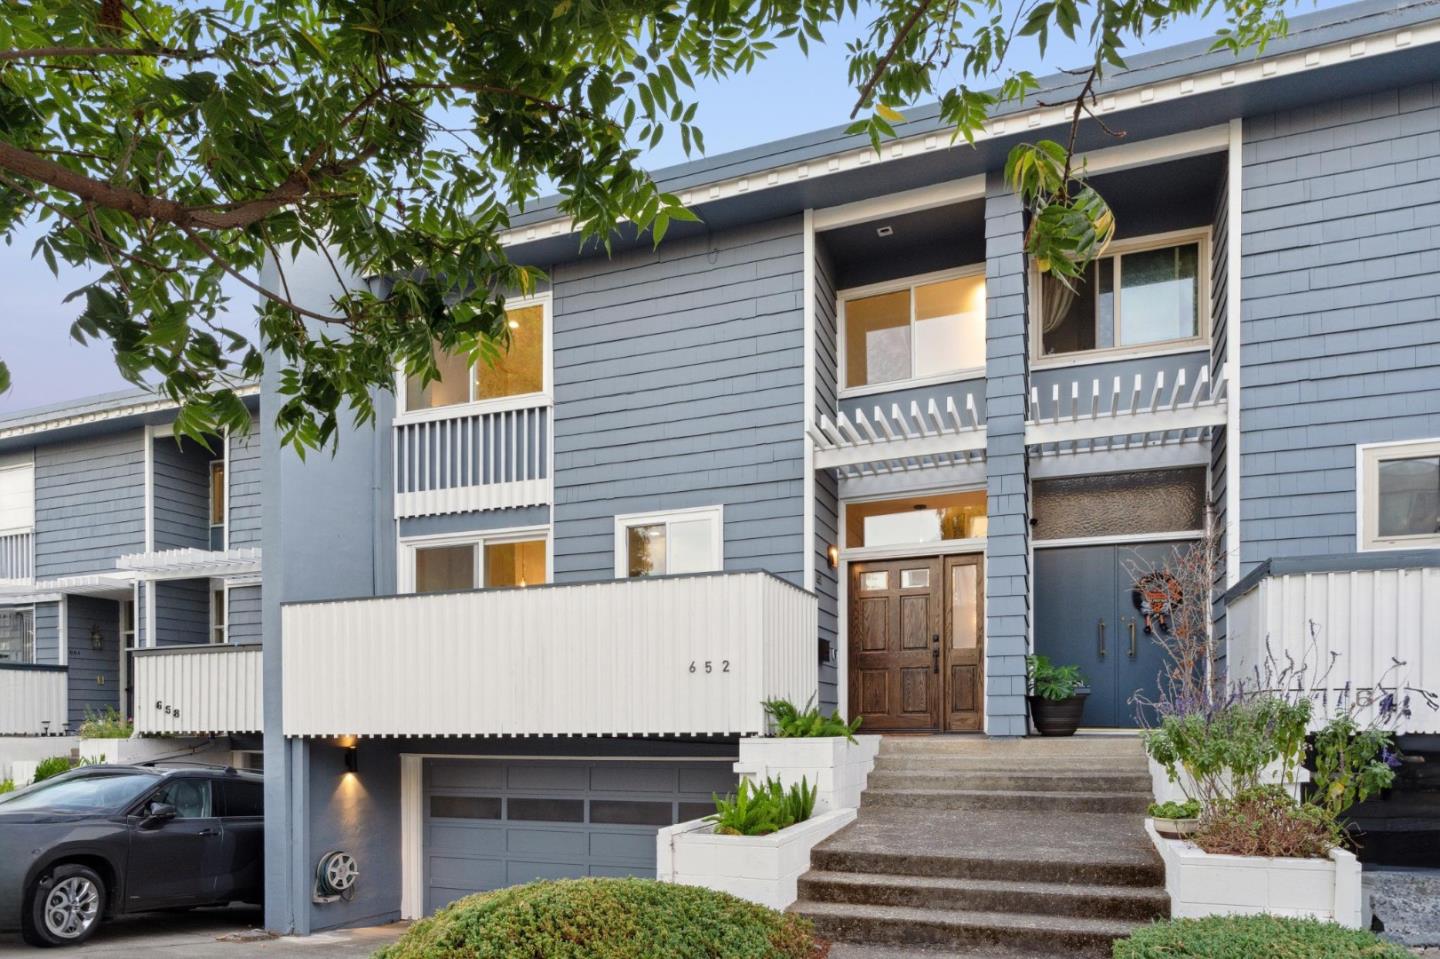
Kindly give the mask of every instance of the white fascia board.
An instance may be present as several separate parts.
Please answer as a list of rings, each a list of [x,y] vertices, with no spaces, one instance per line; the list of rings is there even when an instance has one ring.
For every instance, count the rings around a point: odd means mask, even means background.
[[[171,399],[146,396],[113,407],[96,410],[69,412],[61,410],[35,420],[0,428],[0,440],[33,435],[45,432],[150,413],[176,410],[179,406]],[[250,384],[235,388],[236,394],[241,397],[258,395],[260,390],[259,384]]]
[[[1246,59],[1240,58],[1225,66],[1098,95],[1096,114],[1102,118],[1137,108],[1164,105],[1183,112],[1196,97],[1240,89],[1265,81],[1305,73],[1440,42],[1440,19],[1323,45]],[[884,142],[879,153],[868,144],[675,191],[686,207],[849,172],[951,147],[950,136],[945,131],[932,131]],[[1092,152],[1087,165],[1089,172],[1192,155],[1202,142],[1217,135],[1209,128]],[[992,119],[974,134],[976,143],[1069,124],[1073,99]],[[500,237],[503,245],[521,244],[574,232],[574,223],[566,216],[505,230]],[[1165,140],[1173,151],[1142,162],[1135,159]],[[1199,152],[1217,152],[1226,148],[1222,141]],[[1140,151],[1125,159],[1127,149]]]

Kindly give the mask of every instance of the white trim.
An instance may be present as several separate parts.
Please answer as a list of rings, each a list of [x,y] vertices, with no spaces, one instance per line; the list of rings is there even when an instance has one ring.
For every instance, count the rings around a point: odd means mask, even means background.
[[[915,334],[915,288],[958,279],[985,278],[985,264],[979,263],[898,278],[878,283],[836,291],[837,393],[839,399],[892,392],[933,384],[984,378],[984,356],[980,357],[982,365],[942,371],[924,376],[915,376],[917,344]],[[847,301],[903,291],[909,293],[910,370],[912,375],[904,379],[848,386],[846,305]]]
[[[802,587],[813,592],[816,582],[816,484],[814,460],[814,442],[810,435],[817,403],[816,341],[817,337],[815,258],[816,254],[815,211],[807,209],[803,216],[802,310],[803,320],[803,378],[802,449],[803,453],[802,478]]]
[[[401,753],[400,758],[401,769],[400,788],[401,830],[401,900],[400,911],[402,920],[417,920],[424,916],[424,863],[423,754]]]
[[[724,567],[724,506],[717,505],[666,510],[647,513],[617,514],[614,518],[614,569],[616,578],[628,579],[628,558],[625,532],[630,526],[666,525],[667,547],[666,555],[667,570],[658,575],[668,572],[669,554],[669,523],[679,520],[709,519],[712,523],[714,533],[712,545],[711,565],[707,571],[721,571]]]
[[[154,648],[158,646],[156,634],[157,611],[156,594],[156,584],[153,580],[148,582],[143,591],[146,621],[145,641],[144,648]]]
[[[848,646],[849,640],[848,561],[845,557],[843,547],[847,525],[847,510],[849,501],[837,492],[837,544],[840,548],[840,557],[836,567],[836,595],[837,599],[835,654],[837,692],[836,697],[837,709],[842,717],[852,718],[849,700],[849,663]],[[837,491],[843,484],[837,483]]]
[[[986,538],[969,538],[925,543],[900,544],[893,546],[843,548],[841,552],[841,559],[845,562],[856,562],[895,559],[917,558],[971,554],[985,554],[987,542]]]
[[[68,648],[69,644],[68,623],[68,594],[61,594],[58,603],[57,622],[58,626],[57,659],[58,665],[64,666],[68,665]]]
[[[1241,353],[1243,318],[1242,303],[1243,133],[1242,118],[1231,119],[1227,129],[1227,215],[1226,356],[1224,374],[1229,393],[1226,424],[1226,584],[1233,587],[1239,580],[1241,572],[1241,521],[1242,445],[1241,422],[1242,376]]]
[[[224,431],[224,449],[223,454],[224,488],[222,548],[229,549],[230,545],[232,489],[231,452],[232,439],[228,426]]]
[[[1119,545],[1187,540],[1197,540],[1203,537],[1204,530],[1183,530],[1177,531],[1138,534],[1108,535],[1054,539],[1048,540],[1032,539],[1033,549],[1062,548],[1076,546],[1099,545]]]
[[[407,378],[403,368],[396,368],[396,415],[392,424],[399,425],[519,409],[553,405],[553,297],[550,290],[525,297],[507,297],[505,303],[506,311],[524,309],[534,306],[542,306],[542,387],[541,391],[479,400],[473,399],[475,378],[472,371],[468,378],[469,402],[411,411],[406,409],[407,389]]]
[[[1090,366],[1179,355],[1203,353],[1207,351],[1207,343],[1201,338],[1153,348],[1143,346],[1084,351],[1068,354],[1056,354],[1031,361],[1031,371],[1042,370],[1081,368]]]
[[[472,588],[483,589],[485,580],[484,558],[486,545],[542,540],[546,541],[546,557],[545,584],[553,580],[551,561],[552,539],[550,526],[524,526],[490,530],[473,530],[439,534],[402,537],[397,539],[397,593],[404,594],[415,594],[415,554],[417,550],[427,548],[470,545],[474,550],[473,572],[474,576]]]
[[[1440,533],[1411,535],[1396,537],[1381,537],[1370,532],[1373,523],[1378,520],[1378,495],[1372,502],[1371,493],[1378,492],[1372,476],[1372,468],[1377,472],[1381,461],[1440,456],[1440,438],[1432,437],[1412,440],[1390,441],[1356,445],[1356,552],[1379,552],[1399,550],[1440,548]]]
[[[1069,365],[1063,362],[1080,356],[1090,363],[1132,359],[1147,355],[1200,351],[1206,349],[1211,339],[1211,250],[1213,243],[1213,227],[1206,227],[1167,231],[1112,242],[1097,259],[1097,263],[1115,261],[1113,324],[1114,345],[1054,354],[1043,354],[1043,335],[1041,329],[1043,309],[1039,271],[1033,263],[1028,264],[1030,288],[1037,293],[1029,301],[1031,369],[1041,369]],[[1182,246],[1192,243],[1197,246],[1196,309],[1197,333],[1193,336],[1128,345],[1120,344],[1124,315],[1120,307],[1124,255]],[[1100,313],[1097,307],[1094,311],[1098,343]],[[1098,288],[1090,291],[1092,298],[1098,296]]]
[[[980,199],[985,196],[985,175],[977,174],[969,177],[815,210],[813,227],[816,232],[832,230],[867,222]]]

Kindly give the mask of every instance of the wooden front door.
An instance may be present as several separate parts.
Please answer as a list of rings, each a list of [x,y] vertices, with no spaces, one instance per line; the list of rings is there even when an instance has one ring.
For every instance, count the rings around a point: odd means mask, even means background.
[[[940,636],[944,620],[941,583],[942,566],[938,559],[857,563],[851,565],[849,630],[851,711],[864,717],[862,728],[868,731],[929,730],[939,729],[941,694]]]
[[[977,731],[983,728],[983,680],[984,664],[983,559],[977,555],[855,563],[850,566],[849,599],[850,712],[862,716],[864,731]]]

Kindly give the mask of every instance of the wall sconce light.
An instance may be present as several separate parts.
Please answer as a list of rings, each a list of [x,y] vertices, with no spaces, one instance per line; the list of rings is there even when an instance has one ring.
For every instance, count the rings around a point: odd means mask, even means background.
[[[92,650],[102,650],[104,643],[104,637],[98,625],[92,624],[89,637]]]
[[[838,568],[840,553],[838,545],[834,544],[830,544],[827,549],[827,556],[830,568],[834,569]]]
[[[351,773],[358,774],[358,746],[352,744],[344,747],[345,758],[344,759],[346,772]]]

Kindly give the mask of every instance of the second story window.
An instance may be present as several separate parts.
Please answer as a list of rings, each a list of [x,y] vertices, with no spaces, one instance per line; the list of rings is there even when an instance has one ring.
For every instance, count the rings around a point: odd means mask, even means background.
[[[209,516],[211,549],[220,550],[225,548],[224,531],[226,508],[226,479],[225,464],[223,460],[215,460],[210,463],[209,474]]]
[[[1198,339],[1205,330],[1205,292],[1207,283],[1206,240],[1195,234],[1183,238],[1147,239],[1112,244],[1112,252],[1092,263],[1084,276],[1066,285],[1047,273],[1038,280],[1038,354],[1040,358],[1093,351],[1143,348]]]
[[[936,378],[984,368],[986,291],[983,273],[978,268],[842,293],[842,360],[844,389],[851,390]]]
[[[472,366],[468,357],[436,352],[435,357],[440,378],[423,385],[419,376],[411,376],[406,381],[404,395],[404,411],[411,412],[540,393],[546,391],[546,300],[513,306],[507,310],[508,346],[493,356],[479,360]]]

